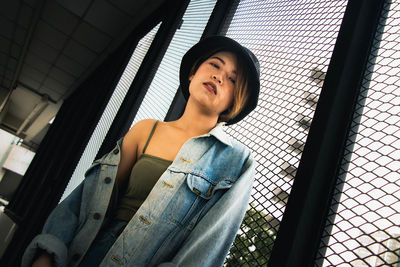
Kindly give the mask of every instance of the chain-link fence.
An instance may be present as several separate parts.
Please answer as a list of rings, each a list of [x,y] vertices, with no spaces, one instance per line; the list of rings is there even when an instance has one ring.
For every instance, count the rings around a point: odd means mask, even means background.
[[[316,260],[316,266],[400,266],[400,144],[400,13],[400,3],[396,1],[388,1],[385,5],[376,36],[376,41],[369,60],[360,93],[340,170],[335,192]]]
[[[314,111],[347,3],[346,1],[249,1],[241,0],[236,10],[229,15],[230,25],[226,26],[226,35],[235,39],[253,51],[257,56],[261,65],[261,89],[258,106],[246,119],[235,125],[228,128],[228,132],[251,149],[257,163],[255,184],[250,207],[225,264],[229,266],[262,266],[267,264],[292,185]]]

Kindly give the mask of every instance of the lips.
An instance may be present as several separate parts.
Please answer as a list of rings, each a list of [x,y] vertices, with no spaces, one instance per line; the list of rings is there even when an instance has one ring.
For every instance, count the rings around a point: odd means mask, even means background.
[[[202,84],[208,89],[208,90],[216,95],[217,93],[217,89],[216,85],[212,82],[206,82]]]

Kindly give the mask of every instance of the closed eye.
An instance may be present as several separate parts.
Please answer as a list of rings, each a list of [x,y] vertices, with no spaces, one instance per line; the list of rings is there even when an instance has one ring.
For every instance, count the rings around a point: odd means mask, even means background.
[[[213,62],[210,62],[211,65],[217,69],[221,68],[220,67],[219,65]]]
[[[230,77],[229,79],[234,85],[236,82],[236,80],[235,79]]]

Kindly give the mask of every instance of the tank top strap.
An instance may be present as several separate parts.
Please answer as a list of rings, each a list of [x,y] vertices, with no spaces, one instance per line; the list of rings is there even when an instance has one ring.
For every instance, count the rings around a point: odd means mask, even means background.
[[[144,155],[146,148],[147,150],[147,147],[154,133],[159,121],[157,119],[156,122],[155,122],[148,138],[142,152]]]

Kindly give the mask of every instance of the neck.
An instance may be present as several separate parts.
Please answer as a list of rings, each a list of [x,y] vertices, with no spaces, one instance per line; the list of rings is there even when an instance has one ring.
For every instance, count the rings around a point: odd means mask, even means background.
[[[195,136],[202,135],[208,133],[211,129],[215,127],[218,121],[218,116],[203,113],[201,110],[197,109],[195,105],[192,105],[190,101],[188,101],[184,112],[182,116],[175,122],[176,126],[186,131],[189,135]]]

